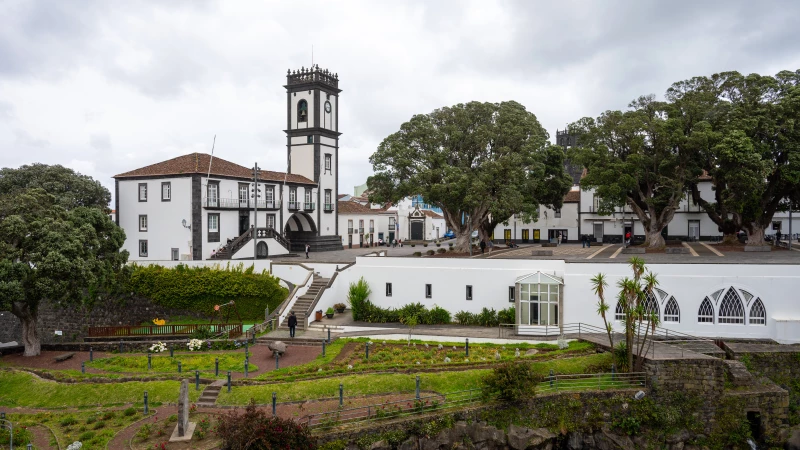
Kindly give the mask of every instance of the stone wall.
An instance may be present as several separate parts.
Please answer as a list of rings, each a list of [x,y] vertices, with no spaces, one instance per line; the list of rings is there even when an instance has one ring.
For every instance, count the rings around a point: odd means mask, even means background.
[[[736,353],[736,359],[744,363],[751,372],[757,375],[767,377],[779,384],[787,384],[792,380],[800,379],[800,347],[798,347],[796,352],[775,352],[741,353]]]
[[[174,316],[195,316],[200,317],[196,313],[165,308],[154,304],[148,299],[134,297],[129,299],[117,301],[110,300],[97,304],[92,308],[74,305],[63,307],[48,301],[43,302],[40,306],[38,324],[37,329],[43,343],[74,342],[87,335],[88,327],[93,326],[137,325],[143,322],[148,322],[155,318],[168,319]],[[7,311],[2,311],[0,315],[0,342],[16,341],[21,343],[21,326],[17,317]],[[61,337],[55,334],[56,329],[62,331]]]

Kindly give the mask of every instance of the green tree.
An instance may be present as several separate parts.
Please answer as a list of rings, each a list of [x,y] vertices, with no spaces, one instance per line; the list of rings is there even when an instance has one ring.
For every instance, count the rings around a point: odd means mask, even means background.
[[[737,72],[727,72],[680,82],[673,85],[667,93],[668,99],[674,103],[705,112],[706,128],[695,130],[692,140],[698,144],[695,155],[698,166],[709,175],[714,186],[714,199],[701,198],[696,179],[690,183],[693,198],[708,214],[731,242],[737,230],[744,229],[748,236],[748,244],[763,245],[764,231],[770,224],[775,212],[788,209],[789,199],[797,198],[800,187],[800,127],[797,119],[800,115],[800,70],[794,72],[782,71],[775,76],[743,75]]]
[[[629,206],[643,225],[646,235],[645,245],[654,248],[664,247],[665,242],[661,233],[672,219],[684,195],[687,180],[694,177],[691,154],[682,144],[683,131],[675,121],[668,118],[668,104],[656,101],[652,95],[641,97],[631,103],[628,111],[607,111],[596,119],[584,118],[570,126],[570,132],[578,135],[579,145],[571,150],[570,159],[587,167],[587,174],[582,180],[582,189],[593,188],[602,201],[598,213],[611,215],[617,207]]]
[[[540,203],[559,208],[572,183],[563,168],[563,151],[551,149],[547,141],[548,135],[536,118],[519,103],[509,101],[500,103],[473,102],[438,109],[429,114],[415,115],[396,132],[384,139],[370,159],[376,174],[367,180],[372,203],[394,202],[411,195],[422,195],[425,201],[441,208],[448,227],[456,233],[456,247],[463,251],[468,249],[470,230],[478,230],[485,237],[491,230],[487,218],[496,223],[506,221],[512,214],[534,211]]]
[[[17,169],[9,168],[0,168],[0,193],[11,195],[33,188],[39,188],[54,196],[58,205],[69,210],[78,207],[94,207],[108,212],[112,194],[98,181],[88,176],[77,173],[73,170],[59,165],[48,165],[37,163],[30,165],[24,165]]]
[[[38,188],[12,190],[12,194],[0,193],[0,310],[10,310],[22,323],[22,340],[25,347],[24,356],[40,355],[41,343],[36,328],[40,304],[44,299],[61,304],[83,302],[90,303],[119,284],[128,255],[126,251],[119,252],[125,240],[124,232],[110,220],[106,212],[96,208],[81,206],[66,210],[56,197]]]

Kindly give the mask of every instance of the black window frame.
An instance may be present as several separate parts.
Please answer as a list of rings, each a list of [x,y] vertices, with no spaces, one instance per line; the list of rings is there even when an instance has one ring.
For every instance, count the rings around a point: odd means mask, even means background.
[[[171,193],[172,195],[171,186],[171,182],[162,182],[161,185],[161,201],[164,202],[170,202],[171,200]],[[168,199],[164,197],[164,188],[167,187],[168,189],[169,195]]]
[[[180,259],[180,255],[179,248],[171,248],[171,260],[176,261]]]
[[[332,154],[328,153],[324,153],[324,171],[325,173],[330,172],[332,173]]]
[[[429,298],[428,299],[432,298],[432,284],[425,284],[425,298]]]
[[[308,101],[304,99],[302,99],[297,102],[297,123],[308,123],[308,109],[309,109],[308,105]],[[305,110],[301,120],[301,105],[305,103]]]
[[[206,227],[207,225],[207,242],[220,242],[221,228],[221,220],[220,213],[208,213],[207,218]],[[212,232],[209,225],[212,216],[216,216],[217,231]]]
[[[140,214],[138,217],[138,226],[139,232],[147,232],[149,227],[149,222],[148,218],[146,214]],[[143,230],[142,225],[142,218],[144,218],[145,222],[145,226]]]
[[[509,286],[509,303],[515,303],[515,286]]]
[[[392,283],[388,282],[386,284],[386,297],[392,297]]]
[[[137,192],[137,197],[139,202],[147,202],[148,200],[148,183],[144,182],[146,183],[138,183]],[[144,187],[144,198],[142,198],[142,187]]]
[[[307,138],[307,144],[312,144],[314,143],[314,139],[313,135],[308,135]]]
[[[139,257],[148,257],[149,251],[149,247],[148,240],[146,239],[140,239],[139,242],[139,248],[138,246],[139,253]],[[142,244],[144,244],[144,253],[142,250]]]
[[[466,300],[470,301],[473,300],[473,286],[471,285],[466,285]]]

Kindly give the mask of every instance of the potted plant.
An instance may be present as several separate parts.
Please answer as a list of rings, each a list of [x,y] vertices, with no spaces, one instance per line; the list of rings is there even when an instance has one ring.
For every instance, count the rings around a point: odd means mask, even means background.
[[[326,311],[326,316],[328,319],[332,319],[334,315],[334,309],[331,307],[329,307]]]
[[[341,314],[344,313],[346,306],[344,303],[338,303],[333,306],[333,307],[336,312],[337,313]]]

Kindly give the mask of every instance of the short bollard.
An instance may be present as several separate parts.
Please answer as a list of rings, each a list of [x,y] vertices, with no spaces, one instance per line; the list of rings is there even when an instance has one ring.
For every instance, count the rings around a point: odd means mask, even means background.
[[[199,370],[196,370],[195,373],[195,378],[196,390],[199,390],[199,379],[200,381],[199,374]]]
[[[218,377],[219,373],[219,359],[217,358],[215,358],[215,377]]]
[[[177,363],[178,373],[182,373],[182,364],[180,361]]]
[[[416,386],[415,390],[416,394],[416,399],[419,400],[420,398],[420,377],[418,374],[416,377]]]
[[[279,355],[276,351],[275,356],[275,366],[276,370],[279,369]]]
[[[174,351],[173,346],[171,343],[169,347],[170,353],[170,357],[173,357],[174,355]]]
[[[549,376],[549,381],[550,387],[553,387],[554,381],[554,373],[553,369],[550,369]]]
[[[247,378],[248,378],[248,370],[249,362],[247,358],[246,358],[244,362],[244,377]]]
[[[84,374],[85,374],[85,364],[83,361],[81,364],[81,373]]]
[[[27,450],[32,450],[33,448],[32,444],[30,443],[28,443],[26,447]]]
[[[91,346],[89,349],[89,359],[91,363],[93,360],[93,350]]]
[[[465,356],[468,357],[469,355],[469,340],[470,339],[466,338],[465,349]]]
[[[326,352],[326,342],[323,338],[322,343],[322,356],[325,356]]]
[[[231,391],[231,373],[229,370],[227,373],[227,392],[230,393]]]
[[[339,405],[342,406],[343,406],[343,384],[340,383],[339,388]]]
[[[249,354],[249,343],[246,339],[245,344],[245,356],[247,357]]]
[[[122,354],[123,348],[123,343],[121,339],[119,342],[118,350],[120,354],[121,352]]]
[[[331,341],[331,331],[329,327],[327,330],[327,341],[329,345]]]
[[[276,392],[273,392],[272,395],[272,412],[274,418],[276,415],[276,398],[277,396]]]
[[[148,392],[146,391],[144,391],[144,413],[146,416],[149,412],[148,403]]]
[[[147,369],[150,370],[151,370],[152,367],[151,362],[151,358],[152,356],[149,352],[147,355],[148,364],[147,362]]]
[[[366,359],[369,359],[369,342],[365,343],[365,351]]]

